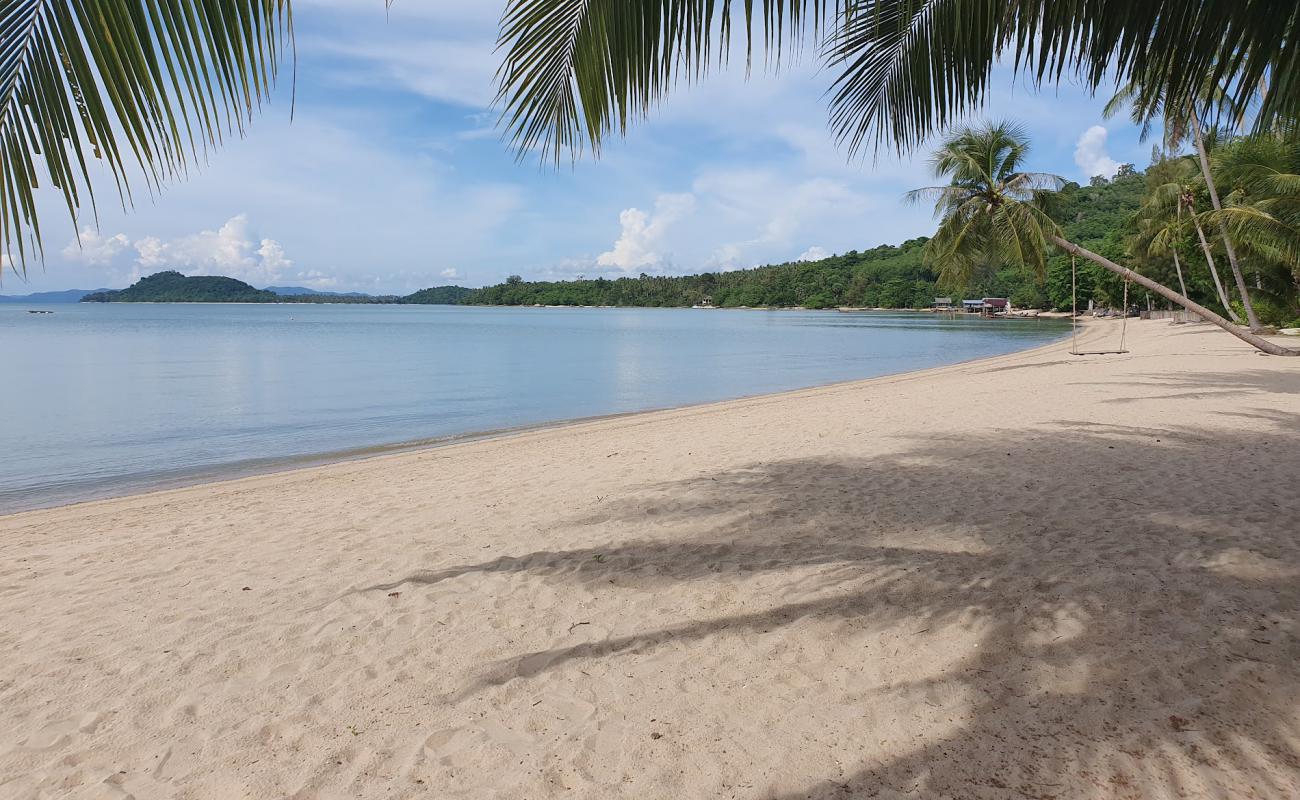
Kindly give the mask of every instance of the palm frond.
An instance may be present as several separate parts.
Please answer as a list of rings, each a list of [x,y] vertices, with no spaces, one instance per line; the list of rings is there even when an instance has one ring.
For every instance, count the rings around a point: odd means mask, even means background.
[[[268,96],[286,47],[292,40],[291,0],[0,0],[0,200],[0,251],[11,254],[11,267],[24,273],[28,258],[43,254],[35,195],[43,180],[61,193],[69,214],[76,218],[84,206],[96,207],[91,181],[92,164],[102,162],[113,176],[123,203],[131,201],[128,163],[140,166],[150,191],[187,169],[188,164],[232,130],[242,133],[244,123]]]
[[[910,147],[952,123],[963,111],[978,106],[984,97],[992,67],[1003,46],[1007,4],[993,0],[862,0],[850,4],[845,23],[834,30],[825,47],[826,60],[840,71],[831,88],[831,125],[839,140],[855,153],[868,144],[891,140],[902,148]]]
[[[1094,91],[1108,84],[1138,82],[1133,97],[1143,109],[1197,107],[1206,87],[1221,87],[1221,106],[1236,114],[1257,100],[1256,128],[1262,130],[1282,119],[1300,117],[1300,4],[1288,0],[838,0],[767,0],[743,3],[748,54],[756,43],[776,54],[791,43],[824,34],[822,57],[838,73],[831,86],[831,126],[852,153],[873,142],[910,150],[983,102],[994,65],[1007,60],[1033,86],[1071,79]],[[500,40],[507,53],[499,78],[504,125],[521,151],[539,147],[551,158],[567,150],[575,155],[585,141],[596,147],[609,132],[622,129],[664,97],[678,78],[697,78],[715,58],[725,59],[734,11],[729,0],[510,0]],[[762,16],[761,36],[747,33],[755,18]]]
[[[497,76],[501,123],[521,155],[538,150],[545,160],[561,162],[566,152],[575,157],[588,145],[598,152],[603,140],[614,130],[623,133],[630,122],[645,116],[678,80],[694,81],[704,75],[715,58],[723,62],[729,55],[734,14],[742,23],[748,63],[758,41],[775,64],[784,48],[797,47],[806,35],[816,36],[825,21],[837,17],[827,11],[844,0],[769,0],[744,2],[743,12],[734,11],[730,0],[509,0],[503,17],[498,47],[506,52]],[[752,32],[755,19],[761,21],[762,34]]]
[[[1207,224],[1223,224],[1232,232],[1233,238],[1245,247],[1276,263],[1291,265],[1293,273],[1300,277],[1300,225],[1295,224],[1298,220],[1290,221],[1270,212],[1269,204],[1259,203],[1254,206],[1225,208],[1220,211],[1207,212],[1201,216]]]

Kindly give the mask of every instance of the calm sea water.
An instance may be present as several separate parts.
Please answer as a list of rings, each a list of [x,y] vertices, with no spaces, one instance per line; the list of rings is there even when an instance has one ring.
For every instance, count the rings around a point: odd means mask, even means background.
[[[519,309],[389,306],[67,304],[42,306],[55,314],[27,314],[34,306],[0,305],[0,377],[0,513],[274,467],[312,457],[559,420],[719,400],[929,367],[1026,348],[1059,337],[1066,331],[1060,323],[946,318],[924,314],[638,309]]]

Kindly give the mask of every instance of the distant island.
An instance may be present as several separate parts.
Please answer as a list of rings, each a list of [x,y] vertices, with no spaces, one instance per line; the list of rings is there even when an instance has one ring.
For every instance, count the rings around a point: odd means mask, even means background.
[[[171,270],[146,277],[127,289],[86,294],[81,302],[196,302],[666,307],[688,307],[702,303],[718,307],[889,308],[927,308],[940,296],[964,294],[965,298],[1006,297],[1018,308],[1068,308],[1071,301],[1071,268],[1068,256],[1058,255],[1050,259],[1045,283],[1020,268],[986,269],[970,287],[942,287],[934,270],[923,264],[921,253],[925,238],[812,260],[682,276],[648,275],[556,281],[526,281],[516,275],[499,284],[473,289],[457,286],[430,287],[405,296],[318,292],[301,287],[269,287],[263,290],[227,276],[186,276]],[[1094,178],[1087,187],[1069,183],[1060,196],[1060,216],[1068,238],[1102,254],[1119,255],[1123,249],[1123,238],[1146,187],[1143,173],[1126,165],[1113,180]],[[1083,263],[1078,270],[1079,297],[1113,305],[1121,301],[1123,285],[1119,277]]]
[[[79,302],[84,296],[95,293],[109,291],[108,289],[74,289],[55,291],[38,292],[24,295],[0,295],[0,303],[72,303]]]
[[[126,289],[97,291],[81,297],[80,302],[128,302],[249,303],[377,304],[456,304],[474,291],[468,288],[456,286],[433,287],[404,296],[375,296],[356,293],[313,293],[299,287],[278,287],[258,289],[240,280],[223,276],[186,276],[173,269],[144,277]]]

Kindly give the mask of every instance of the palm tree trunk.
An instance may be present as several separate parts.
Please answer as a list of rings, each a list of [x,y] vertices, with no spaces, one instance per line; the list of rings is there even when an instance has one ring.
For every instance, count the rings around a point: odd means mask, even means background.
[[[1208,242],[1193,208],[1192,215],[1192,220],[1195,228],[1220,300],[1232,322],[1239,323],[1240,320],[1233,309],[1217,270]]]
[[[1178,254],[1175,248],[1173,252],[1173,260],[1180,287],[1180,293],[1186,296],[1187,292]]]
[[[1249,296],[1247,286],[1225,224],[1220,221],[1218,227],[1224,243],[1225,249],[1238,290],[1241,296],[1248,324],[1252,331],[1257,331],[1262,327]],[[1217,211],[1223,210],[1221,204],[1210,166],[1199,119],[1192,108],[1191,119],[1196,145],[1203,174],[1213,208]]]
[[[1300,352],[1281,347],[1247,330],[1167,287],[1058,236],[1053,235],[1049,238],[1054,244],[1067,252],[1087,259],[1112,272],[1180,305],[1265,353],[1286,356],[1300,356]]]
[[[1188,295],[1181,267],[1176,244],[1172,248],[1172,252],[1176,271],[1180,286],[1180,290],[1184,297]],[[1180,199],[1177,210],[1177,216],[1179,225],[1181,228],[1181,220],[1182,204]]]

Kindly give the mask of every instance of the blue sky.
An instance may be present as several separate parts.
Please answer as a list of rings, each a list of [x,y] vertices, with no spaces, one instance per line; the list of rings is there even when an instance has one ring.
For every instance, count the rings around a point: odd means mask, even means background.
[[[56,197],[43,197],[47,263],[30,265],[26,281],[6,273],[0,291],[9,294],[67,288],[120,287],[159,269],[175,268],[190,274],[227,274],[257,285],[303,285],[319,289],[401,293],[440,284],[486,285],[515,273],[530,278],[689,272],[750,266],[895,243],[933,230],[929,209],[901,204],[904,191],[931,182],[923,156],[848,162],[827,130],[824,93],[832,77],[810,58],[773,76],[758,71],[747,81],[739,65],[677,92],[648,120],[605,148],[601,159],[556,169],[518,160],[496,131],[492,106],[498,0],[400,0],[385,14],[381,0],[294,0],[298,55],[295,114],[290,122],[287,81],[242,139],[231,140],[186,180],[170,185],[156,198],[141,196],[127,213],[118,208],[109,181],[101,182],[99,227],[86,214],[79,242]],[[1019,119],[1034,137],[1032,167],[1082,181],[1127,161],[1144,167],[1151,151],[1125,119],[1103,120],[1103,101],[1070,86],[1034,94],[1006,70],[998,73],[985,115]]]

